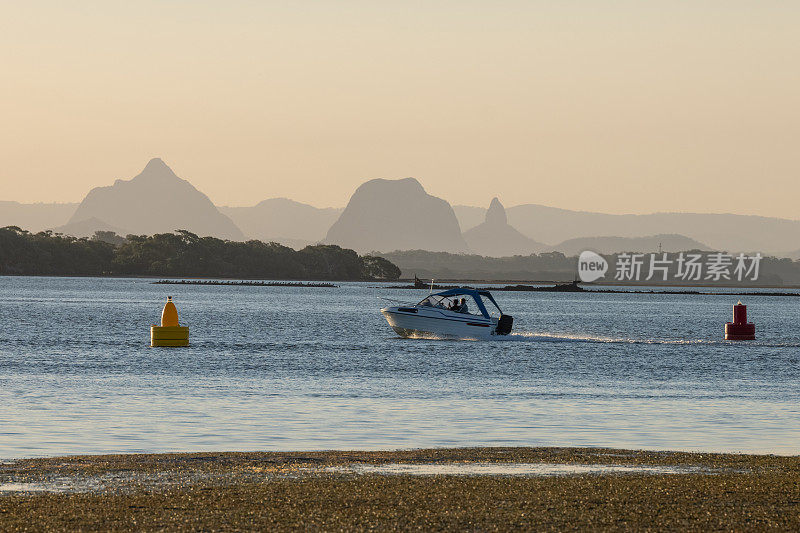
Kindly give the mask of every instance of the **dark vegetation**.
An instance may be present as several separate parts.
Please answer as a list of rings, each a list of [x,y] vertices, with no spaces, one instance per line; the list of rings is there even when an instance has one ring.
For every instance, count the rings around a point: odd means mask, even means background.
[[[316,245],[297,250],[275,243],[226,241],[211,237],[200,237],[185,230],[150,236],[127,235],[124,239],[110,232],[98,232],[91,239],[66,236],[47,231],[34,234],[13,226],[0,228],[0,275],[90,275],[200,277],[263,279],[349,280],[393,280],[399,277],[400,271],[395,265],[382,257],[360,256],[354,251],[333,245]]]
[[[387,252],[380,255],[401,268],[403,277],[412,278],[415,274],[429,283],[430,279],[493,280],[518,280],[522,281],[537,280],[568,282],[574,280],[577,272],[577,260],[566,256],[559,252],[554,252],[498,258],[467,254],[457,254],[419,250]]]
[[[560,252],[553,252],[497,258],[466,254],[457,254],[419,250],[410,250],[379,254],[401,268],[403,278],[411,278],[415,275],[428,283],[431,279],[442,280],[533,281],[568,283],[577,279],[578,258],[574,256],[567,256]],[[744,280],[740,284],[732,274],[730,280],[709,281],[702,279],[698,281],[684,280],[676,276],[676,263],[670,267],[667,281],[662,281],[659,277],[647,282],[650,253],[645,255],[639,285],[655,285],[704,286],[708,285],[723,286],[762,286],[767,287],[800,285],[800,260],[765,256],[761,259],[758,280]],[[627,280],[623,282],[614,280],[614,272],[619,254],[601,254],[609,264],[609,273],[599,283],[633,285],[638,283]],[[697,253],[706,258],[712,252],[692,250],[685,253]],[[677,257],[677,253],[669,253],[669,258],[674,261]]]
[[[710,296],[722,294],[718,291],[680,290],[672,287],[659,290],[645,290],[637,288],[629,289],[606,289],[601,286],[591,286],[591,284],[582,284],[578,280],[568,283],[561,283],[554,285],[513,285],[480,287],[481,289],[493,292],[573,292],[603,294],[636,294],[649,295],[653,294],[676,295],[706,295]],[[756,292],[743,291],[729,291],[725,294],[740,296],[800,297],[800,292],[771,292],[763,290]],[[464,287],[462,285],[450,285],[434,284],[432,290],[446,290]],[[392,289],[409,289],[418,290],[423,287],[412,285],[397,285],[386,287]]]

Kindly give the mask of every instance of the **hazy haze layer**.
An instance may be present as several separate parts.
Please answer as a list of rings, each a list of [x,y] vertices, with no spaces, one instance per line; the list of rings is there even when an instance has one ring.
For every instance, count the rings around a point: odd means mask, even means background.
[[[138,173],[142,162],[157,153],[181,170],[218,205],[251,205],[264,198],[284,196],[319,206],[344,206],[351,192],[367,179],[417,177],[431,193],[457,204],[484,205],[495,195],[508,204],[533,203],[612,213],[666,211],[730,212],[799,218],[800,132],[800,3],[780,1],[540,2],[536,1],[330,2],[162,1],[69,3],[38,0],[3,4],[0,49],[5,81],[0,86],[0,200],[78,202],[87,189]]]

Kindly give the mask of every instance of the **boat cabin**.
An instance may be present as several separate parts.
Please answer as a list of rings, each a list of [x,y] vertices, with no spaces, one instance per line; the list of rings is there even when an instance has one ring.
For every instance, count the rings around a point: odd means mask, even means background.
[[[492,296],[489,291],[469,288],[458,288],[451,289],[430,295],[418,303],[417,306],[426,307],[433,307],[460,313],[483,316],[486,320],[494,316],[498,316],[502,315],[502,311]],[[466,305],[462,308],[459,303],[461,299],[465,300]]]

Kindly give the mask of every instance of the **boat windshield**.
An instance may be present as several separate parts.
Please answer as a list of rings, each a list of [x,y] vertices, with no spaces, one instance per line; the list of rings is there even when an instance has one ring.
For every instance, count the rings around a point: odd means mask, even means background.
[[[435,307],[445,309],[450,309],[454,304],[457,298],[451,297],[445,297],[434,295],[430,295],[417,304],[419,306],[431,307]]]
[[[456,294],[447,296],[443,296],[434,294],[427,297],[417,304],[418,306],[431,307],[467,314],[483,315],[479,305],[477,305],[474,296],[470,294]],[[465,299],[465,306],[461,306],[461,299]]]

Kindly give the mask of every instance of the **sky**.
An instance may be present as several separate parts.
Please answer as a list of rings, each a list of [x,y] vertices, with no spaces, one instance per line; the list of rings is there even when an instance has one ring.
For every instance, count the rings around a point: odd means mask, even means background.
[[[669,211],[726,212],[800,218],[800,1],[775,1],[431,0],[394,2],[375,0],[209,1],[205,0],[63,1],[30,0],[0,3],[0,201],[80,201],[90,188],[135,176],[152,157],[159,157],[219,205],[251,205],[270,197],[287,197],[321,207],[344,206],[355,188],[367,179],[417,177],[428,192],[456,204],[487,206],[494,195],[508,206],[527,203],[614,213]]]

